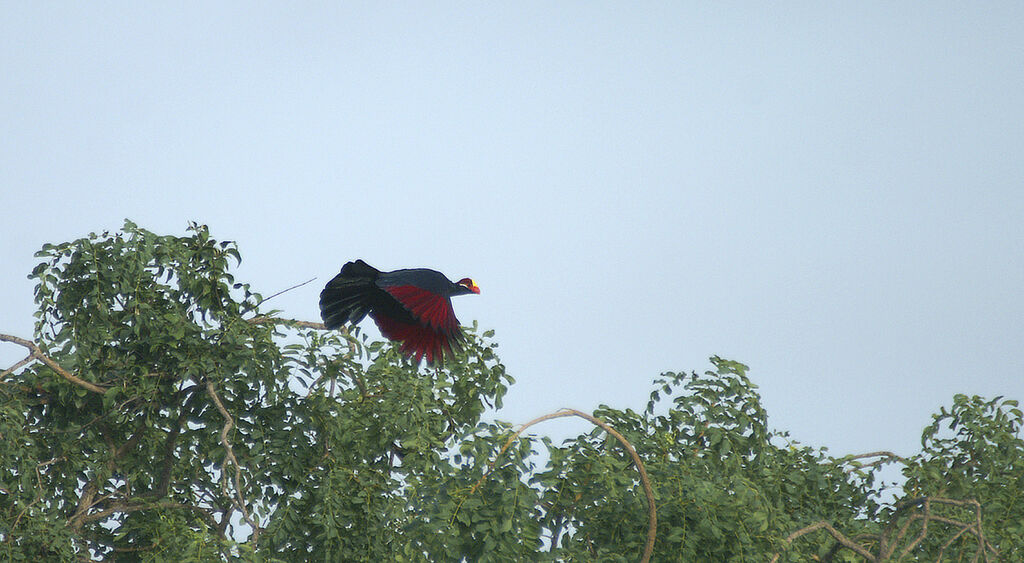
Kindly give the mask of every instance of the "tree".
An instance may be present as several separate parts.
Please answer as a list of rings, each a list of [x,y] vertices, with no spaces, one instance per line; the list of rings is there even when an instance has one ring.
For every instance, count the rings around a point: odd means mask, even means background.
[[[241,260],[236,244],[213,240],[205,226],[192,224],[186,237],[157,235],[126,221],[122,230],[43,247],[33,273],[39,310],[33,339],[0,334],[0,340],[26,348],[28,356],[0,376],[0,557],[11,560],[506,561],[514,560],[635,561],[652,548],[655,561],[836,561],[1019,560],[1024,546],[1024,446],[1020,434],[1022,415],[1014,401],[959,397],[925,429],[922,452],[906,459],[886,452],[835,459],[772,430],[745,365],[716,357],[704,374],[667,373],[656,379],[650,401],[643,412],[602,406],[595,413],[557,412],[520,427],[482,421],[489,408],[499,409],[511,379],[496,356],[493,334],[470,326],[467,347],[442,370],[413,366],[389,345],[352,332],[326,331],[318,323],[284,318],[246,283],[236,283],[230,269]],[[595,424],[594,430],[558,445],[543,436],[520,434],[534,423],[564,416],[582,416]],[[876,469],[883,463],[901,463],[908,482],[892,502],[884,503]]]

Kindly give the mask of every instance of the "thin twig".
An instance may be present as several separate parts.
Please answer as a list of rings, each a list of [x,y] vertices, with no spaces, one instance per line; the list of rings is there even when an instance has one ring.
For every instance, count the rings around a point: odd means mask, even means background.
[[[30,341],[13,336],[4,334],[0,334],[0,341],[5,341],[15,343],[28,349],[32,358],[42,361],[52,369],[67,380],[90,391],[101,394],[105,393],[108,389],[81,379],[67,371],[46,355],[42,351],[36,344]]]
[[[318,279],[315,277],[296,285],[290,287],[273,294],[259,302],[262,304],[271,299],[289,291],[296,289],[312,282]]]
[[[474,494],[480,486],[492,472],[496,463],[513,442],[528,428],[533,425],[551,419],[574,416],[582,418],[600,427],[613,436],[621,443],[630,455],[636,465],[644,491],[648,506],[649,518],[647,540],[640,563],[647,563],[650,559],[653,549],[656,536],[657,522],[656,508],[652,488],[644,464],[631,444],[617,431],[603,421],[593,416],[574,409],[562,409],[534,419],[521,426],[513,435],[509,437],[490,465],[485,473],[470,490],[470,495]]]

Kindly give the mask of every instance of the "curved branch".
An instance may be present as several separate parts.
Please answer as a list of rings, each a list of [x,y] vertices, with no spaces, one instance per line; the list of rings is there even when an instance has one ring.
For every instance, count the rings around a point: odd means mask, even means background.
[[[108,389],[87,381],[83,380],[67,371],[53,360],[44,354],[40,348],[33,342],[13,336],[4,334],[0,334],[0,341],[10,342],[27,348],[30,352],[30,357],[34,359],[40,360],[68,381],[95,393],[104,394]],[[12,370],[28,363],[23,360],[16,365]]]
[[[250,515],[247,509],[241,486],[241,467],[233,451],[231,444],[227,439],[227,435],[234,426],[234,421],[219,398],[211,381],[207,381],[205,386],[208,394],[225,420],[224,424],[220,432],[220,441],[225,450],[225,458],[221,466],[222,472],[226,472],[229,460],[234,466],[234,476],[235,496],[231,495],[227,489],[227,474],[223,473],[222,489],[226,496],[232,499],[232,504],[236,505],[245,520],[253,529],[254,544],[261,529]]]
[[[613,436],[624,446],[636,465],[641,481],[648,506],[649,519],[647,540],[640,563],[647,563],[650,559],[653,549],[656,536],[657,520],[656,508],[652,488],[644,464],[631,444],[617,431],[603,421],[593,416],[574,409],[561,409],[561,410],[536,418],[522,425],[513,435],[509,437],[484,474],[471,489],[470,494],[474,494],[491,473],[498,460],[511,445],[526,429],[535,424],[551,419],[574,416],[582,418],[600,427]]]

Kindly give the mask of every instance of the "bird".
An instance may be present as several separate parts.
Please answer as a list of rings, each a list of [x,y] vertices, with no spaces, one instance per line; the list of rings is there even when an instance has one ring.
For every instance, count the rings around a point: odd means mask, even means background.
[[[480,289],[472,279],[465,277],[454,283],[440,272],[426,268],[402,269],[386,272],[378,270],[360,259],[345,264],[338,275],[329,281],[321,293],[319,303],[321,316],[327,329],[336,329],[348,323],[355,325],[368,315],[373,319],[383,336],[400,344],[400,353],[418,363],[425,357],[429,365],[439,366],[461,346],[464,336],[454,312],[451,301],[452,296],[480,293]]]

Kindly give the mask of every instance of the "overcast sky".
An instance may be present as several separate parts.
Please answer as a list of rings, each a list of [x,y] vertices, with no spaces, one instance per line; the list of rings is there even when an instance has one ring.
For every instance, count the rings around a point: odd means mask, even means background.
[[[704,370],[713,354],[749,364],[774,426],[837,455],[884,449],[912,455],[931,416],[956,393],[1024,396],[1024,2],[849,3],[517,2],[501,3],[190,3],[182,5],[3,2],[0,15],[0,332],[31,336],[33,253],[42,245],[119,227],[125,217],[161,234],[183,234],[189,220],[208,224],[216,238],[238,240],[244,260],[238,275],[266,296],[317,275],[319,281],[274,299],[286,316],[318,321],[318,291],[345,261],[361,258],[378,268],[429,267],[478,281],[483,294],[456,299],[458,317],[495,330],[503,360],[517,381],[497,418],[518,423],[561,407],[644,408],[651,379],[666,370]],[[4,345],[0,357],[4,368],[23,357],[23,349]],[[535,430],[559,437],[569,423],[552,422]]]

